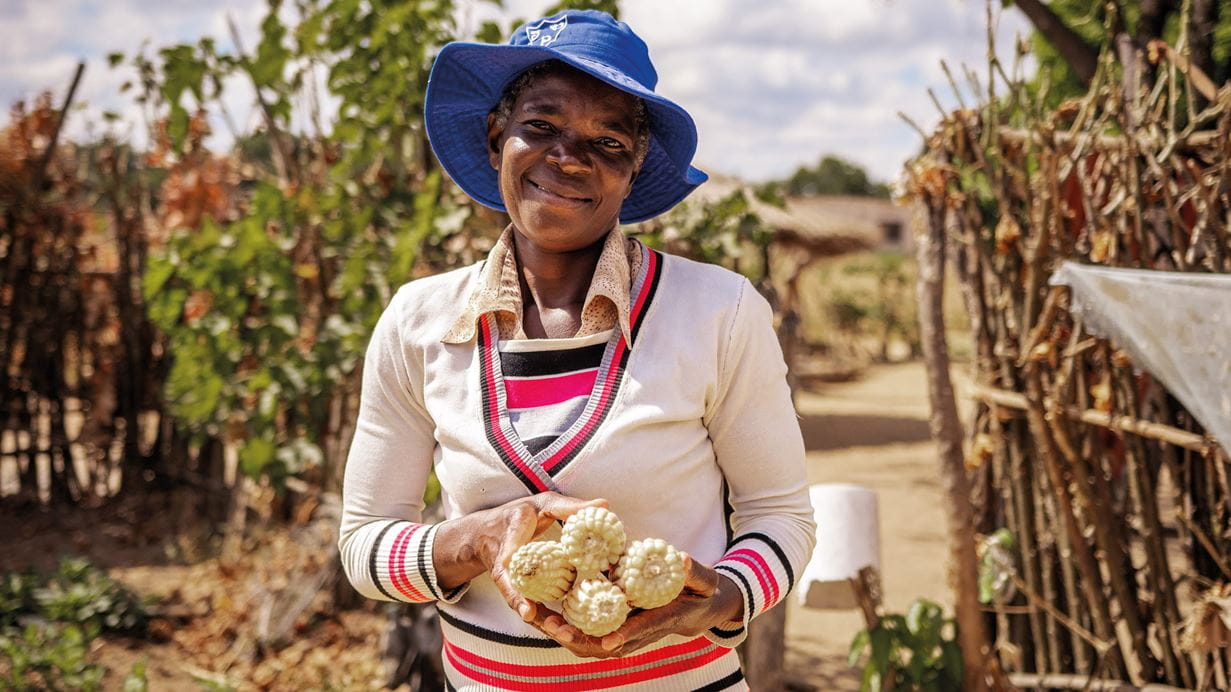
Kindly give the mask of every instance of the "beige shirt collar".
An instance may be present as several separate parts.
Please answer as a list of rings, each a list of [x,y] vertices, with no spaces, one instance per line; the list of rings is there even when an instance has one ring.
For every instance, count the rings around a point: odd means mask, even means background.
[[[495,313],[502,338],[526,339],[522,321],[523,305],[511,224],[503,232],[493,247],[482,267],[476,284],[458,317],[441,340],[446,343],[465,343],[475,338],[478,319],[484,314]],[[581,325],[575,337],[586,336],[619,327],[626,341],[631,342],[630,313],[631,277],[640,264],[641,256],[636,241],[625,237],[617,225],[607,234],[582,310]]]

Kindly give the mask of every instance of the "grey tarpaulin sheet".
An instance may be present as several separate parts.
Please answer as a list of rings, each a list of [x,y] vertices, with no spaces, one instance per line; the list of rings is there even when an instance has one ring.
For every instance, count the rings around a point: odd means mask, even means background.
[[[1071,312],[1080,318],[1088,332],[1108,338],[1130,355],[1135,365],[1155,376],[1226,449],[1231,449],[1231,275],[1100,267],[1066,262],[1052,277],[1050,282],[1071,287]]]

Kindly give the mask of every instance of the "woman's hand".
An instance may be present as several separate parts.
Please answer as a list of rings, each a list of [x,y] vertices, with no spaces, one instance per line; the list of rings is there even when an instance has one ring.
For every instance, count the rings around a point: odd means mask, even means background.
[[[441,524],[434,543],[433,556],[438,581],[445,589],[452,589],[488,571],[509,606],[525,621],[548,635],[579,657],[608,658],[628,655],[670,634],[696,636],[715,626],[741,619],[744,606],[741,593],[732,581],[685,555],[686,575],[683,591],[674,601],[658,608],[634,612],[618,630],[601,638],[586,635],[565,621],[562,615],[521,595],[512,585],[507,569],[514,552],[544,531],[555,521],[562,521],[587,506],[608,506],[605,500],[582,500],[552,492],[544,492]]]
[[[562,616],[544,607],[538,607],[527,621],[551,636],[576,655],[583,657],[604,658],[626,656],[669,635],[697,636],[716,626],[741,619],[743,610],[742,595],[734,583],[711,568],[697,563],[686,555],[686,577],[683,591],[675,600],[662,607],[634,612],[619,629],[601,638],[586,635],[564,621]]]
[[[446,589],[452,589],[488,571],[511,607],[529,622],[536,615],[534,603],[520,595],[512,586],[507,573],[509,561],[516,550],[543,532],[555,521],[562,521],[583,508],[594,506],[607,507],[607,500],[582,500],[550,491],[518,499],[500,506],[476,512],[441,524],[433,545],[433,561],[439,583]]]

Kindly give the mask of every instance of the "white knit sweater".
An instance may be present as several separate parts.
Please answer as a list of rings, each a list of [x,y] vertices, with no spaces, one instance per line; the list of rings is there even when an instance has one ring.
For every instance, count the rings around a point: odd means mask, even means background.
[[[373,599],[437,603],[443,620],[446,674],[453,689],[594,689],[627,686],[659,690],[746,689],[733,647],[744,638],[748,621],[786,597],[814,544],[814,525],[805,482],[803,445],[768,304],[744,278],[727,270],[645,249],[632,286],[631,345],[614,329],[589,402],[570,430],[536,455],[531,455],[510,425],[491,315],[481,317],[477,339],[461,345],[441,342],[476,284],[480,264],[402,285],[380,318],[367,351],[357,427],[347,462],[340,544],[345,571],[356,590]],[[736,582],[745,599],[744,620],[695,638],[672,636],[621,660],[581,660],[518,618],[485,575],[447,594],[436,581],[431,548],[437,526],[420,524],[425,483],[433,467],[440,482],[446,521],[547,489],[582,498],[606,498],[632,538],[661,537]]]

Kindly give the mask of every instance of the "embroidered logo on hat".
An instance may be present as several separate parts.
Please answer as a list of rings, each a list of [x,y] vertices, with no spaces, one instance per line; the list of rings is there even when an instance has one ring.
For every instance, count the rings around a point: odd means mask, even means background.
[[[556,19],[548,18],[532,25],[528,24],[525,29],[530,45],[548,46],[558,38],[567,25],[567,16]]]

